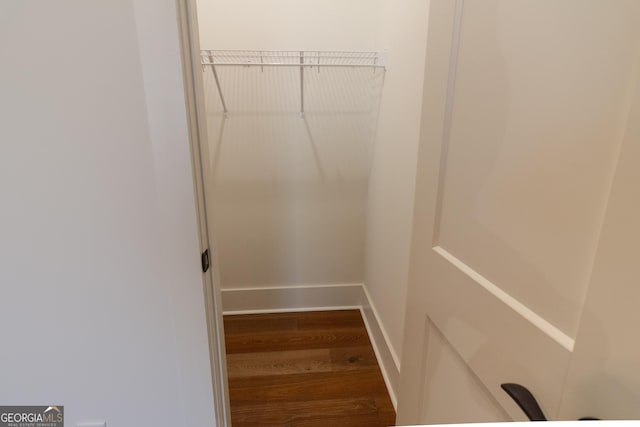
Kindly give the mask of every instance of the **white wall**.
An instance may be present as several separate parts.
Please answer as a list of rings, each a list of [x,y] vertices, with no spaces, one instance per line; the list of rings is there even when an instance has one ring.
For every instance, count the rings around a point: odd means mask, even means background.
[[[640,55],[628,55],[636,60],[631,76],[633,81],[627,88],[627,94],[632,96],[631,103],[623,128],[622,143],[612,186],[592,274],[576,339],[576,344],[563,393],[562,405],[558,414],[558,419],[573,419],[587,414],[607,420],[640,418],[640,373],[634,367],[640,350],[638,340],[634,339],[640,319],[637,303],[640,299],[640,289],[637,284],[640,273],[640,267],[637,261],[637,246],[640,239],[640,201],[638,187],[640,180],[640,97],[640,79],[637,71],[640,64]],[[637,4],[630,3],[632,9],[626,8],[626,18],[635,23],[632,28],[636,34],[633,40],[640,40],[637,34],[640,11]]]
[[[260,73],[259,69],[241,71],[218,67],[230,113],[223,126],[220,103],[210,71],[205,76],[210,121],[210,175],[213,181],[222,282],[225,289],[276,284],[364,282],[399,367],[403,333],[410,243],[426,42],[428,2],[423,0],[333,1],[274,1],[246,0],[230,2],[202,0],[198,2],[202,48],[221,49],[315,49],[338,50],[359,49],[388,50],[388,61],[378,116],[345,114],[350,99],[365,99],[365,87],[379,90],[382,81],[365,80],[351,70],[342,75],[322,71],[327,89],[308,93],[307,100],[324,96],[324,111],[335,115],[331,118],[314,119],[309,112],[307,128],[297,115],[297,70]],[[372,123],[376,133],[373,147],[365,147],[367,135],[361,131]],[[262,110],[274,113],[268,116],[255,113]],[[368,109],[360,102],[355,111]]]
[[[305,74],[305,118],[300,117],[299,69],[267,68],[217,67],[229,113],[223,120],[220,100],[210,69],[205,72],[205,94],[209,116],[208,170],[222,285],[225,290],[251,287],[363,283],[366,203],[370,155],[383,72],[370,69],[308,69]],[[198,14],[203,48],[368,50],[372,48],[377,23],[376,4],[366,1],[243,1],[200,1]]]
[[[365,87],[380,90],[381,81],[371,81],[349,69],[344,76],[323,71],[325,90],[310,91],[306,99],[324,99],[323,111],[333,113],[333,117],[308,115],[308,129],[297,115],[297,71],[271,73],[252,70],[232,70],[218,67],[230,113],[223,123],[220,102],[210,71],[206,75],[207,107],[210,112],[210,175],[213,182],[223,288],[236,288],[278,284],[364,282],[379,322],[387,337],[397,372],[401,355],[412,226],[413,201],[419,133],[427,26],[428,2],[423,0],[331,1],[274,1],[246,0],[230,2],[202,0],[198,2],[202,48],[221,49],[315,49],[338,50],[359,49],[388,50],[388,59],[378,116],[345,114],[350,99],[366,99]],[[375,133],[373,147],[366,146],[368,135],[361,130],[373,123]],[[362,101],[355,103],[355,111],[367,111]],[[273,112],[268,116],[255,113],[262,110]]]
[[[0,192],[3,198],[0,214],[0,282],[3,288],[0,310],[3,342],[0,399],[4,404],[64,404],[68,426],[83,418],[104,419],[111,425],[166,426],[200,426],[213,424],[213,401],[201,277],[198,264],[198,242],[179,58],[177,53],[176,10],[173,1],[154,2],[155,13],[147,2],[126,0],[92,2],[4,2],[0,7],[0,53],[4,60],[0,72]]]
[[[374,48],[378,14],[378,0],[321,0],[236,0],[232,1],[210,0],[197,0],[200,29],[201,49],[232,49],[311,50],[369,50]]]
[[[428,1],[420,0],[407,0],[403,1],[383,0],[380,11],[381,27],[377,47],[388,50],[388,64],[382,96],[377,134],[375,141],[368,196],[366,237],[365,284],[389,340],[398,366],[401,355],[408,276],[409,256],[412,233],[412,218],[422,99],[422,90],[427,31]]]

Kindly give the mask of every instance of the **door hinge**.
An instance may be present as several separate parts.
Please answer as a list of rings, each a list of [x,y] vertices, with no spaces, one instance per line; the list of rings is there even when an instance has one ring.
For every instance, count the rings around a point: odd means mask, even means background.
[[[203,273],[208,271],[208,270],[210,266],[210,262],[209,249],[206,249],[201,255],[201,264]]]

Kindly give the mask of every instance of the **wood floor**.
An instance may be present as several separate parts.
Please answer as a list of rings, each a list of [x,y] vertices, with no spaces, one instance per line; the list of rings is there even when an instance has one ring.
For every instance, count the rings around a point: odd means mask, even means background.
[[[359,310],[224,316],[232,423],[234,427],[251,426],[364,426],[369,427],[394,425],[395,413],[362,320]]]

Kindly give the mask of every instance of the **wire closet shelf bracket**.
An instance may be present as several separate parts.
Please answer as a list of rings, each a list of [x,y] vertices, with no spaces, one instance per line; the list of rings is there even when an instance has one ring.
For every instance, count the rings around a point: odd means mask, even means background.
[[[300,80],[300,114],[304,115],[305,111],[304,104],[304,78],[305,68],[342,67],[349,67],[353,68],[368,67],[374,70],[379,69],[386,70],[386,51],[361,51],[357,52],[337,51],[260,51],[238,50],[201,50],[201,64],[205,73],[209,67],[211,69],[220,98],[225,116],[227,115],[228,111],[216,67],[225,66],[261,67],[262,71],[266,67],[299,67]]]

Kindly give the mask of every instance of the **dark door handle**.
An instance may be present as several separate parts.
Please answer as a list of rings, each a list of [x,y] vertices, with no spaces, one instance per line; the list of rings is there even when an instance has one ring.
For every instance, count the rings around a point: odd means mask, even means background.
[[[500,386],[516,403],[523,411],[530,421],[547,421],[545,416],[537,401],[530,391],[525,387],[519,384],[511,383],[505,383]]]
[[[208,247],[201,255],[201,264],[203,273],[206,273],[209,269],[210,265],[210,261],[209,250]]]
[[[517,404],[523,411],[530,421],[547,421],[545,416],[537,401],[531,392],[525,387],[519,384],[511,383],[505,383],[500,386]],[[599,420],[598,418],[590,417],[583,417],[578,420]]]

